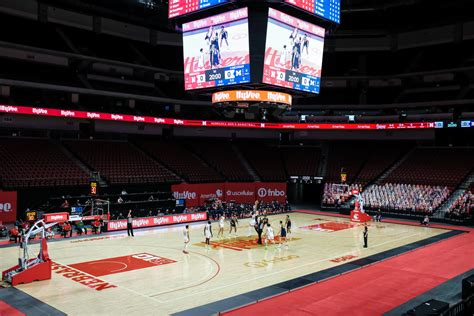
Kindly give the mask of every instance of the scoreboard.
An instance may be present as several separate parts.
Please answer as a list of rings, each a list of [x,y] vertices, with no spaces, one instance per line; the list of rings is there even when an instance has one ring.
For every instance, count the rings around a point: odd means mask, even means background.
[[[340,24],[340,0],[284,0],[288,3],[309,12],[328,20]]]
[[[187,14],[214,6],[228,2],[230,0],[169,0],[169,15],[168,13],[169,18],[172,18]]]
[[[270,7],[267,28],[266,48],[264,59],[264,64],[263,83],[313,93],[319,93],[324,45],[325,29],[313,24],[304,21],[271,8]]]
[[[185,83],[185,90],[191,90],[232,85],[250,82],[250,64],[249,45],[248,12],[247,8],[242,8],[183,24],[183,48]]]

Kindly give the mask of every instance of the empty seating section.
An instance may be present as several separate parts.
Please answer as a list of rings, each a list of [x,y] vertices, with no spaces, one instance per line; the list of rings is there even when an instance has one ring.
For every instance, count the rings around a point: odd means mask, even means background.
[[[341,168],[344,168],[347,174],[347,178],[346,183],[353,183],[358,173],[369,156],[369,153],[366,145],[354,143],[344,144],[336,143],[330,146],[328,158],[326,177],[326,181],[333,183],[341,183]]]
[[[280,150],[276,147],[267,146],[263,144],[258,144],[254,143],[244,144],[243,143],[238,146],[245,157],[260,177],[262,181],[286,181],[287,177],[284,169],[284,165],[281,156]]]
[[[305,148],[301,147],[289,147],[287,148],[281,148],[284,163],[285,163],[286,170],[289,176],[317,176],[319,164],[321,153],[320,148],[312,147]]]
[[[139,146],[151,155],[157,159],[184,179],[189,182],[205,182],[222,181],[224,178],[213,169],[205,164],[200,160],[190,151],[177,142],[151,141],[138,142]]]
[[[139,184],[148,183],[179,182],[179,179],[170,171],[155,161],[126,142],[100,141],[66,141],[64,144],[76,155],[84,162],[93,169],[100,172],[111,184]]]
[[[452,188],[456,187],[467,176],[474,166],[474,150],[465,148],[418,148],[396,169],[384,180],[384,183],[404,183],[413,184],[436,185],[443,185]]]
[[[252,181],[253,179],[232,147],[232,144],[224,141],[203,141],[201,142],[190,142],[189,146],[207,162],[226,177],[227,181]]]
[[[0,177],[3,187],[8,188],[42,187],[59,186],[67,186],[86,185],[90,176],[85,172],[72,160],[61,151],[58,145],[51,143],[47,140],[37,139],[3,138],[0,141],[0,155],[1,159],[0,168]]]
[[[366,160],[362,168],[357,175],[354,182],[362,185],[363,186],[375,180],[385,172],[389,168],[393,165],[405,155],[408,151],[410,147],[405,145],[397,144],[380,144],[369,149],[367,149],[368,155]]]

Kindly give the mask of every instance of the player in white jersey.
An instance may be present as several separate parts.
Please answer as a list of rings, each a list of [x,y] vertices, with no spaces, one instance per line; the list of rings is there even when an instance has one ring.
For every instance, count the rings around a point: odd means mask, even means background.
[[[255,228],[256,223],[256,219],[257,215],[255,212],[252,212],[250,221],[249,222],[248,232],[247,237],[250,237]]]
[[[210,240],[212,236],[213,238],[211,223],[211,221],[208,221],[204,228],[204,233],[206,246],[207,248],[210,247]]]
[[[184,245],[183,253],[188,254],[189,252],[187,251],[190,240],[189,233],[189,225],[186,225],[184,231],[183,229]]]
[[[206,53],[203,48],[201,48],[199,53],[198,60],[198,69],[203,69],[205,66],[206,57]]]
[[[269,241],[270,242],[274,245],[275,245],[274,237],[274,233],[273,229],[270,224],[269,222],[267,225],[266,233],[265,244],[265,249],[267,249],[268,245]]]
[[[223,238],[224,236],[225,219],[225,216],[223,215],[222,214],[219,220],[219,225],[218,236],[216,237],[220,238]]]

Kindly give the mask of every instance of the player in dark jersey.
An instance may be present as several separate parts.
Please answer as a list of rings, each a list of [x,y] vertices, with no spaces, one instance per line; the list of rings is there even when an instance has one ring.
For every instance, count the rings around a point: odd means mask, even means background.
[[[233,229],[234,231],[234,236],[237,237],[237,228],[238,220],[236,215],[234,214],[233,214],[230,219],[230,225],[229,238],[232,233]]]
[[[304,51],[306,47],[306,52],[308,56],[309,54],[309,40],[307,34],[304,34],[303,43],[303,51]]]
[[[281,247],[284,243],[286,248],[287,246],[288,248],[286,236],[287,235],[287,231],[281,220],[280,222],[279,243],[279,247]]]
[[[286,231],[288,235],[292,233],[291,230],[292,225],[291,220],[289,215],[288,214],[285,221]]]
[[[222,27],[221,25],[221,30],[219,35],[220,39],[220,47],[222,47],[222,44],[224,40],[225,42],[227,47],[229,47],[228,38],[228,32],[223,25]]]

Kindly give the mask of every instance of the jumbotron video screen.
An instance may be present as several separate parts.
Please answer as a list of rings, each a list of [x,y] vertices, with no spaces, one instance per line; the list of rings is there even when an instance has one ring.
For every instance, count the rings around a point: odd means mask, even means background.
[[[183,24],[183,37],[185,90],[189,90],[216,87],[250,82],[250,64],[249,41],[248,13],[247,8],[242,8],[217,15]]]
[[[266,45],[264,63],[263,83],[313,93],[319,93],[324,46],[325,29],[315,25],[296,18],[271,8],[270,7],[267,28]]]

